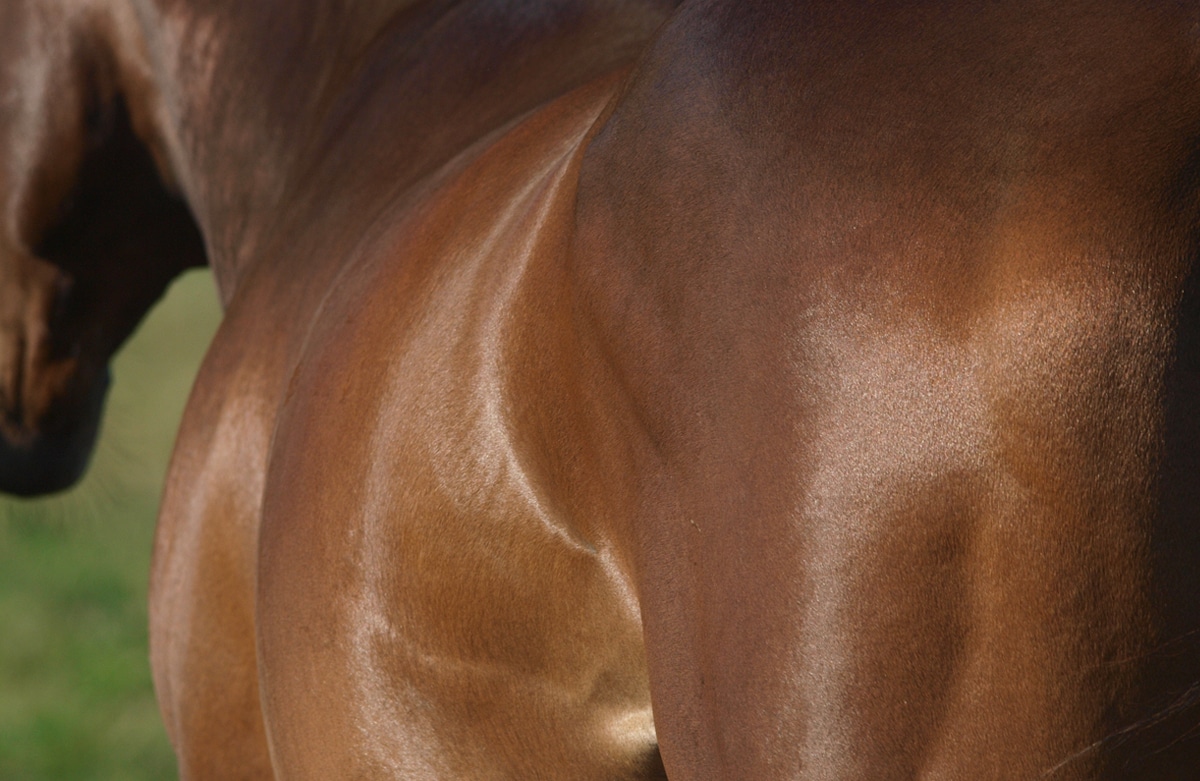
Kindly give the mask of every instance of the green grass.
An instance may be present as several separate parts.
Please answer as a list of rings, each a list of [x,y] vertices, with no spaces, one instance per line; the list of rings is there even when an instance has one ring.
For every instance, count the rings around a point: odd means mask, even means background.
[[[212,280],[207,273],[191,273],[176,284],[113,363],[113,384],[101,438],[88,476],[76,489],[59,497],[31,502],[0,498],[0,781],[126,781],[175,778],[174,761],[154,701],[147,659],[146,588],[154,521],[167,459],[190,384],[219,316]]]

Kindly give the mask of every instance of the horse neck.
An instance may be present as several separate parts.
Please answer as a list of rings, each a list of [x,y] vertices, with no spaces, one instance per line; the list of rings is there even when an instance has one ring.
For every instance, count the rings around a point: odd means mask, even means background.
[[[265,262],[304,263],[304,254],[295,251],[299,238],[361,235],[381,206],[477,140],[557,94],[630,61],[668,10],[659,0],[601,3],[590,0],[527,0],[519,15],[499,2],[296,0],[287,3],[193,2],[186,0],[114,0],[132,9],[144,38],[132,48],[145,53],[147,71],[157,75],[144,99],[171,168],[200,225],[223,298],[229,300],[251,266]]]
[[[295,187],[305,148],[311,145],[314,124],[328,98],[337,67],[330,45],[336,30],[348,25],[350,17],[365,28],[370,3],[358,4],[349,10],[330,0],[300,0],[288,3],[192,2],[185,0],[112,0],[114,15],[131,22],[121,28],[131,33],[118,47],[137,54],[126,63],[147,74],[144,91],[133,90],[142,115],[151,118],[142,136],[166,161],[164,177],[174,182],[190,207],[205,238],[208,261],[216,276],[224,299],[228,301],[250,260],[256,256]]]

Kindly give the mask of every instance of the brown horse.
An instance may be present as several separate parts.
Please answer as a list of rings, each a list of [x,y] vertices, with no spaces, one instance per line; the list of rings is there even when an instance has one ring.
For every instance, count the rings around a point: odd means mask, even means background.
[[[175,273],[203,261],[214,269],[226,311],[185,413],[161,512],[151,587],[151,658],[162,711],[185,779],[949,779],[1193,779],[1200,771],[1200,395],[1200,4],[1143,0],[933,2],[502,0],[2,0],[0,29],[0,485],[26,495],[65,487],[83,470],[103,399],[108,357]]]

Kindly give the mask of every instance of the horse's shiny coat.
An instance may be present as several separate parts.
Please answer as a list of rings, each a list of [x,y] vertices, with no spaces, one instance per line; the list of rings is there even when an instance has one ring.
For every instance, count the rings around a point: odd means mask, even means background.
[[[545,0],[517,3],[137,0],[10,0],[0,7],[0,473],[5,489],[34,494],[70,483],[86,459],[108,356],[173,273],[206,257],[227,309],[189,402],[163,500],[151,586],[151,655],[158,695],[184,778],[623,779],[1191,779],[1200,765],[1200,580],[1197,245],[1200,143],[1200,6],[1168,2],[840,3]]]

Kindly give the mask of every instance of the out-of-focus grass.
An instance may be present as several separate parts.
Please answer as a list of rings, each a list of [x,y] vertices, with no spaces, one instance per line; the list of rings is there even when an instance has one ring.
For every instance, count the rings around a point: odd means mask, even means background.
[[[219,316],[212,280],[206,272],[194,272],[180,279],[113,363],[114,380],[101,438],[88,476],[74,491],[36,503],[0,498],[0,780],[117,781],[175,778],[174,760],[153,699],[147,656],[146,589],[154,521],[165,468],[188,389]]]

